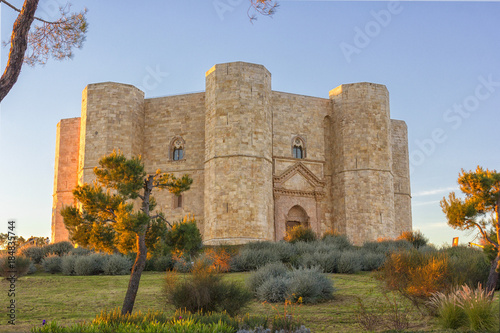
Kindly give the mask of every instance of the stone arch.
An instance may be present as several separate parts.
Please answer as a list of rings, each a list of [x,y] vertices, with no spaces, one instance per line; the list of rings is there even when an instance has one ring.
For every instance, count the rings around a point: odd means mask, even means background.
[[[309,222],[310,218],[305,210],[299,205],[294,205],[288,212],[285,219],[286,223],[286,230],[287,230],[294,227],[295,226],[300,225],[305,227],[309,227]]]

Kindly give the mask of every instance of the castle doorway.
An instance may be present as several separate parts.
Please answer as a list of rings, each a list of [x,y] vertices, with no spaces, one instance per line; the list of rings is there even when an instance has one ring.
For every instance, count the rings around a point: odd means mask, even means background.
[[[304,227],[309,227],[309,217],[304,209],[299,205],[294,205],[289,211],[286,217],[286,231],[298,225],[300,225]]]

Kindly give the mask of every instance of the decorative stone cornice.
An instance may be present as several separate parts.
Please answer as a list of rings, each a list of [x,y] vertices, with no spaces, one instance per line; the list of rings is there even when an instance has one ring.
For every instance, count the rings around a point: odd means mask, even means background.
[[[325,182],[321,180],[310,170],[301,162],[298,162],[286,169],[281,175],[273,177],[274,183],[274,194],[275,198],[276,198],[282,195],[287,196],[292,196],[309,197],[317,199],[315,200],[320,200],[324,197],[325,193],[324,192]],[[283,187],[286,182],[297,174],[301,174],[311,186],[314,190],[301,190],[287,189]]]

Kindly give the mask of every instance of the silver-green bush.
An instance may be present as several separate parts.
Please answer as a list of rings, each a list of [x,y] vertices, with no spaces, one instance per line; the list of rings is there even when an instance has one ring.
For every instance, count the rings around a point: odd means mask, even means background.
[[[255,294],[257,293],[257,289],[263,284],[267,281],[275,277],[281,277],[286,276],[290,273],[288,269],[282,262],[272,262],[274,263],[269,263],[258,270],[248,278],[247,283],[249,289]]]
[[[61,270],[64,275],[75,275],[75,268],[74,270],[76,260],[78,259],[78,256],[73,255],[70,255],[62,257],[61,268]]]
[[[61,272],[61,267],[62,259],[59,255],[52,254],[47,256],[42,260],[42,265],[45,271],[52,274]]]
[[[266,281],[259,287],[257,288],[256,293],[257,299],[261,301],[265,301],[273,303],[284,302],[288,295],[289,276],[280,276],[278,277],[273,277]]]
[[[63,242],[52,243],[54,244],[45,245],[44,248],[46,254],[54,254],[60,256],[66,255],[67,254],[74,248],[72,244],[68,241],[61,241]]]
[[[125,275],[130,274],[130,270],[133,264],[130,259],[122,255],[118,254],[109,255],[104,262],[103,267],[103,271],[105,275]]]
[[[74,270],[76,275],[97,275],[103,273],[103,265],[105,260],[105,256],[101,254],[96,253],[88,256],[78,256],[74,264]]]
[[[338,262],[337,271],[338,273],[349,274],[353,274],[359,272],[362,268],[362,257],[360,253],[355,251],[346,251],[341,254]]]
[[[27,246],[29,247],[24,247],[20,250],[19,255],[29,258],[32,262],[36,264],[40,264],[45,255],[45,252],[43,247],[37,246]]]
[[[236,256],[232,258],[231,263],[231,270],[236,271],[248,271],[255,270],[259,268],[264,266],[269,263],[279,261],[279,257],[278,253],[271,248],[267,248],[256,250],[250,248],[244,247]]]
[[[293,270],[288,281],[287,297],[296,300],[301,296],[304,303],[315,303],[333,298],[334,289],[331,280],[330,280],[318,270],[313,268],[314,269],[301,269]]]
[[[362,257],[362,270],[365,271],[371,271],[379,269],[384,263],[386,259],[386,256],[382,253],[375,253],[363,251],[360,253]]]

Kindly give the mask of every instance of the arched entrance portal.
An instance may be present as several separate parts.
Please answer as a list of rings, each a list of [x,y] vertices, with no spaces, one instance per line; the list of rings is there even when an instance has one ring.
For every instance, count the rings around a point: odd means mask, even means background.
[[[289,211],[286,217],[286,231],[298,225],[301,225],[305,227],[309,227],[309,217],[304,209],[299,205],[294,205]]]

